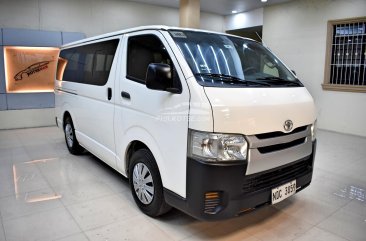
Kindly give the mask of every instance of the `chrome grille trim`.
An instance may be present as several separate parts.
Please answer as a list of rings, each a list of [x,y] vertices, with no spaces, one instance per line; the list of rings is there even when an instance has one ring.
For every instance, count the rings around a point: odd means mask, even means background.
[[[312,150],[311,131],[310,126],[307,126],[306,130],[291,134],[290,132],[288,135],[265,139],[258,139],[255,135],[247,136],[249,146],[248,155],[248,164],[246,172],[246,175],[250,175],[282,166],[311,155]],[[261,153],[258,148],[278,145],[283,143],[283,149],[276,150],[271,152]],[[290,143],[302,139],[306,140],[300,144],[293,146],[286,147],[286,143]]]
[[[249,148],[251,149],[255,148],[268,146],[285,143],[291,142],[295,140],[303,138],[308,136],[311,135],[310,125],[304,131],[295,133],[293,134],[290,133],[289,135],[271,138],[265,139],[259,139],[254,135],[250,136],[246,136],[249,144]]]

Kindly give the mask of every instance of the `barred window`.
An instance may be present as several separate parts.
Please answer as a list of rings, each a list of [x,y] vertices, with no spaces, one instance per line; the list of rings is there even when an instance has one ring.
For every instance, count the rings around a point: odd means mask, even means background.
[[[365,60],[366,54],[366,18],[359,18],[355,19],[328,21],[327,52],[325,74],[325,79],[323,85],[323,89],[341,91],[366,92]]]

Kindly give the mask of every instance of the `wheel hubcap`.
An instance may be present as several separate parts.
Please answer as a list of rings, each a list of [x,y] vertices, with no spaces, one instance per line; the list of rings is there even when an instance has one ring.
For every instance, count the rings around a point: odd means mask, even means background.
[[[69,147],[72,147],[73,145],[73,141],[74,137],[71,124],[66,124],[65,129],[66,140]]]
[[[153,199],[154,195],[154,186],[152,176],[147,166],[142,163],[137,163],[139,164],[136,164],[133,170],[133,184],[135,192],[136,195],[141,202],[146,205],[151,203]]]

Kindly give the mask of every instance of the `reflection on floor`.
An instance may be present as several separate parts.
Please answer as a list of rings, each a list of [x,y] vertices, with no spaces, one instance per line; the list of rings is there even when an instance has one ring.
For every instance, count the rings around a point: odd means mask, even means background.
[[[69,154],[64,143],[62,132],[55,127],[0,131],[0,240],[13,241],[24,240],[28,241],[35,240],[160,240],[271,240],[366,240],[366,203],[365,199],[366,179],[366,138],[345,135],[322,131],[318,131],[318,147],[313,181],[310,187],[290,198],[273,206],[268,206],[239,217],[219,222],[200,222],[176,210],[158,219],[152,219],[142,214],[136,207],[131,196],[127,180],[91,155],[74,156]]]

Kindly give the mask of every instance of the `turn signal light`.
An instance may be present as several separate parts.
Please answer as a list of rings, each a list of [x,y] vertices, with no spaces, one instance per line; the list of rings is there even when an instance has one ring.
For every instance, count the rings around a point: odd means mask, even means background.
[[[205,193],[205,194],[204,213],[211,214],[217,214],[222,208],[221,204],[222,202],[222,193],[220,192],[209,192]]]

